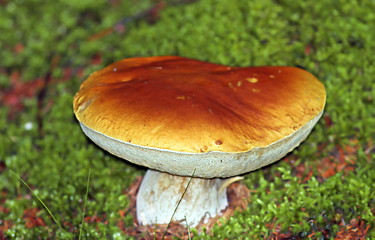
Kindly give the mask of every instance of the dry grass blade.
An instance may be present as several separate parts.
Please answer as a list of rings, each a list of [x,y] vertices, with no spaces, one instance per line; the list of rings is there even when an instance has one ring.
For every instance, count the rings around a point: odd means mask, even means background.
[[[82,220],[80,228],[79,236],[79,240],[81,239],[83,226],[84,222],[85,212],[86,208],[86,204],[88,196],[89,187],[90,181],[91,171],[89,170],[88,174],[87,183],[86,192],[85,196],[83,209]]]
[[[54,221],[58,226],[61,229],[65,231],[64,229],[54,216],[47,206],[46,205],[42,200],[31,188],[20,176],[16,174],[13,170],[9,169],[9,171],[21,181],[33,194],[43,206]]]
[[[167,226],[162,237],[162,240],[164,240],[164,239],[169,228],[173,218],[183,198],[195,174],[196,169],[194,169],[194,170],[185,189],[184,190],[184,191],[175,208],[173,213]]]

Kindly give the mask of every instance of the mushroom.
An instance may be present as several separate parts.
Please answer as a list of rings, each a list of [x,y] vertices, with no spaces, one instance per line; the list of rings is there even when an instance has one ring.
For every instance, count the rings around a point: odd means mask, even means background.
[[[190,184],[173,218],[174,221],[184,221],[193,227],[202,221],[220,214],[228,205],[225,188],[231,177],[240,175],[260,168],[278,160],[298,146],[308,135],[323,113],[326,97],[324,85],[311,74],[301,69],[292,67],[231,67],[175,56],[161,56],[159,57],[143,57],[124,59],[92,74],[82,84],[74,99],[74,111],[84,133],[95,143],[112,154],[136,164],[149,168],[141,184],[137,197],[137,218],[140,225],[168,223],[186,187]]]

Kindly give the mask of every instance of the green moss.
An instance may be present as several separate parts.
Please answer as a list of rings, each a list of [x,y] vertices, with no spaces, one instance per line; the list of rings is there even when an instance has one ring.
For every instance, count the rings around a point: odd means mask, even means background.
[[[0,212],[0,219],[14,223],[4,234],[13,239],[21,239],[25,236],[36,239],[49,237],[59,239],[77,238],[81,224],[88,172],[92,172],[85,216],[96,217],[100,220],[84,222],[82,239],[133,239],[124,234],[117,224],[121,217],[119,211],[129,206],[129,200],[123,193],[137,175],[143,175],[143,169],[116,158],[98,148],[83,135],[72,111],[72,98],[83,78],[75,74],[63,79],[65,69],[82,70],[85,76],[105,65],[125,57],[159,55],[179,55],[219,63],[239,66],[280,65],[300,66],[315,74],[325,84],[328,98],[324,117],[333,121],[329,125],[322,119],[305,142],[289,156],[297,160],[294,165],[283,161],[246,175],[244,182],[254,191],[247,210],[236,214],[209,232],[201,234],[197,239],[256,239],[269,237],[278,225],[281,232],[303,237],[326,228],[332,239],[339,230],[339,224],[335,219],[338,215],[346,222],[359,217],[371,226],[368,236],[374,236],[375,180],[374,151],[369,149],[375,136],[375,92],[374,41],[375,3],[370,0],[358,2],[353,0],[345,1],[242,1],[202,0],[186,5],[168,5],[161,13],[160,19],[153,24],[143,21],[133,21],[126,25],[126,33],[116,32],[93,41],[87,39],[127,16],[133,16],[152,5],[149,1],[123,1],[117,5],[107,1],[76,1],[64,0],[56,2],[26,1],[10,1],[0,8],[0,60],[0,88],[9,89],[9,77],[12,72],[21,72],[23,81],[30,81],[49,73],[52,57],[59,57],[58,65],[52,69],[52,77],[65,80],[49,84],[44,109],[39,109],[37,99],[32,97],[25,101],[25,110],[9,122],[7,107],[0,107],[0,161],[5,167],[0,176],[0,206],[9,210]],[[338,173],[327,179],[322,179],[316,169],[324,157],[332,155],[338,161],[335,147],[351,144],[351,139],[358,139],[359,150],[351,156],[355,158],[354,171]],[[13,170],[28,183],[53,213],[65,230],[59,229],[52,219],[24,185],[8,170]],[[47,227],[26,228],[24,210],[37,207]],[[293,168],[302,163],[315,173],[309,181],[301,183]],[[102,61],[97,65],[91,65],[93,55],[101,55]],[[124,222],[126,226],[132,226],[132,217],[127,215]],[[23,45],[23,50],[16,52],[17,44]]]

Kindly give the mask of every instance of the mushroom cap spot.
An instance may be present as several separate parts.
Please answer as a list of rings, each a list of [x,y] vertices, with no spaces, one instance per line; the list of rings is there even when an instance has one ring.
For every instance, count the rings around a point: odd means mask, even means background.
[[[192,168],[185,168],[190,164],[197,164],[191,167],[203,166],[201,171],[197,171],[194,175],[205,177],[230,176],[253,170],[271,162],[262,159],[261,155],[267,156],[274,162],[297,146],[309,133],[322,114],[326,97],[325,88],[313,75],[301,69],[290,67],[231,67],[175,56],[161,56],[124,59],[92,74],[82,84],[74,99],[74,112],[84,131],[94,142],[111,153],[135,163],[159,170],[181,175],[189,175]],[[271,157],[266,153],[270,149],[278,149],[278,153]],[[206,171],[212,167],[222,161],[222,166],[213,171]],[[280,145],[284,141],[294,143],[287,147]],[[256,76],[256,81],[248,76]]]
[[[250,77],[252,78],[246,78],[247,81],[251,83],[255,83],[258,82],[258,79],[254,77]]]

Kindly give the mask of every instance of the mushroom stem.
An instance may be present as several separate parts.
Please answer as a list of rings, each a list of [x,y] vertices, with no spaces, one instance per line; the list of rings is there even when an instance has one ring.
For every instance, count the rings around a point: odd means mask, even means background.
[[[203,219],[203,222],[207,221],[210,217],[214,217],[220,214],[228,205],[226,191],[219,191],[222,185],[224,180],[218,178],[206,179],[193,177],[188,188],[185,193],[175,213],[174,212],[178,203],[182,196],[189,182],[191,177],[183,177],[152,170],[148,170],[145,175],[138,192],[137,199],[137,220],[140,225],[163,224],[169,223],[173,214],[173,221],[186,221],[189,227],[196,227]]]

